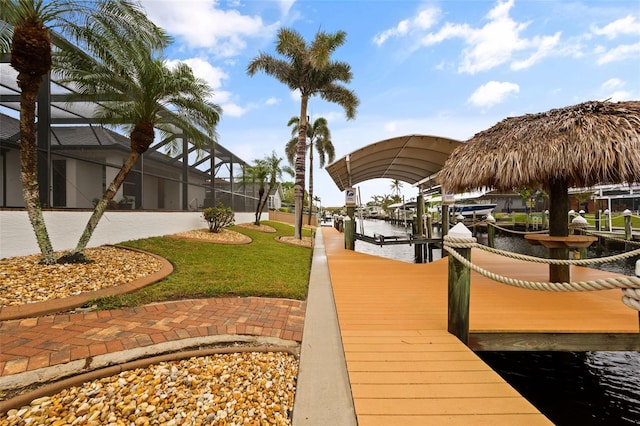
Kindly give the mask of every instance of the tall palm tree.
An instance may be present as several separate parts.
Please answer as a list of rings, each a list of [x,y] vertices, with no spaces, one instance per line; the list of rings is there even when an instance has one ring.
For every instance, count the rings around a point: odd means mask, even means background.
[[[41,208],[37,171],[37,157],[35,111],[37,94],[44,76],[50,72],[52,64],[52,30],[58,31],[77,45],[82,45],[90,52],[102,48],[83,39],[98,22],[122,34],[128,34],[130,42],[137,41],[157,45],[155,26],[148,20],[138,4],[128,0],[94,1],[58,0],[54,1],[34,0],[2,0],[0,11],[0,20],[3,24],[0,28],[0,53],[10,53],[10,64],[18,72],[17,83],[20,90],[20,126],[21,174],[25,206],[41,252],[43,256],[42,263],[53,264],[56,260]]]
[[[403,188],[403,184],[400,180],[396,179],[393,179],[390,186],[393,194],[398,196],[399,197],[400,197],[402,186]]]
[[[251,60],[247,68],[247,74],[253,75],[260,70],[272,76],[292,90],[299,90],[301,98],[299,131],[295,170],[295,225],[294,237],[302,240],[302,216],[305,182],[305,162],[307,119],[307,109],[309,98],[316,95],[327,101],[336,103],[344,108],[347,119],[354,119],[359,101],[355,94],[338,83],[348,83],[352,80],[351,66],[344,62],[331,60],[331,54],[345,42],[346,34],[343,30],[330,34],[319,31],[309,46],[300,34],[294,30],[283,28],[278,31],[276,52],[285,58],[281,59],[262,53]]]
[[[319,159],[319,167],[323,168],[327,159],[329,163],[333,162],[335,158],[335,149],[332,143],[330,131],[328,127],[327,120],[322,117],[318,117],[308,128],[306,134],[309,143],[305,144],[305,148],[309,153],[309,181],[308,186],[309,198],[313,201],[313,157],[314,145],[317,151]],[[291,135],[292,139],[287,143],[285,151],[290,164],[294,165],[297,152],[297,147],[300,121],[298,117],[293,116],[286,125],[292,127]],[[311,217],[313,213],[312,204],[311,202],[307,225],[311,225]]]
[[[131,150],[128,158],[97,204],[75,249],[65,259],[72,261],[85,261],[83,252],[107,206],[141,155],[146,152],[155,139],[155,128],[159,131],[160,143],[169,143],[183,137],[199,148],[215,139],[215,128],[220,118],[221,108],[208,100],[212,95],[212,90],[204,80],[195,77],[190,67],[181,62],[171,70],[163,59],[155,57],[150,50],[129,51],[116,45],[125,41],[113,34],[98,37],[105,50],[99,55],[90,56],[74,54],[61,54],[59,73],[63,76],[62,82],[75,82],[76,97],[98,102],[95,118],[103,124],[122,127],[129,134]]]

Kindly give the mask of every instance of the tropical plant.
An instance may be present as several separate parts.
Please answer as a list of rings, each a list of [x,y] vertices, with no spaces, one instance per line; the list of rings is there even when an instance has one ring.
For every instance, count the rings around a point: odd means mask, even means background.
[[[222,203],[219,203],[218,207],[208,207],[203,210],[203,216],[208,224],[209,232],[218,233],[225,227],[234,225],[234,221],[235,215],[232,209],[223,205]]]
[[[314,199],[313,174],[314,145],[319,158],[319,167],[323,168],[327,159],[329,163],[334,162],[335,154],[335,149],[332,143],[330,131],[325,118],[319,116],[307,129],[306,136],[309,142],[304,149],[309,152],[309,176],[308,191],[310,199]],[[298,137],[300,120],[299,117],[293,116],[286,125],[292,127],[291,133],[292,138],[287,144],[285,150],[289,163],[294,165],[297,152]],[[311,225],[311,217],[313,213],[313,203],[311,203],[308,219],[308,225]]]
[[[403,187],[403,183],[398,179],[393,179],[390,186],[393,194],[399,196],[400,196],[402,187]]]
[[[282,177],[283,171],[293,175],[293,170],[289,167],[281,167],[282,158],[278,157],[274,150],[271,154],[266,156],[262,159],[254,160],[254,165],[247,167],[241,178],[244,185],[254,184],[258,184],[258,200],[255,213],[255,225],[260,226],[261,215],[265,208],[272,190],[276,187],[278,178]]]
[[[70,99],[82,99],[98,102],[94,118],[104,125],[119,126],[130,136],[131,153],[97,204],[75,248],[65,259],[71,261],[85,261],[83,252],[108,205],[141,155],[146,152],[156,138],[155,129],[159,131],[159,144],[164,145],[184,138],[198,148],[213,142],[216,136],[215,128],[220,118],[221,108],[208,100],[213,92],[205,81],[195,77],[190,67],[182,62],[171,68],[150,49],[132,49],[136,45],[130,45],[117,34],[96,34],[91,41],[102,44],[103,50],[92,56],[62,51],[59,59],[62,82],[74,82],[76,92]]]
[[[255,224],[259,226],[260,222],[261,209],[262,199],[265,193],[266,182],[269,172],[267,164],[264,160],[254,160],[254,165],[245,167],[245,170],[242,176],[242,182],[245,186],[250,185],[258,185],[258,200],[256,204],[255,217]]]
[[[300,115],[299,130],[295,168],[295,208],[294,237],[302,240],[302,217],[305,181],[305,160],[307,121],[307,109],[309,98],[316,95],[329,102],[336,103],[344,108],[347,119],[354,119],[359,101],[355,94],[338,83],[349,83],[352,78],[351,66],[344,62],[331,60],[331,54],[346,41],[346,34],[343,30],[332,34],[319,31],[309,46],[296,30],[281,28],[278,33],[276,52],[286,59],[281,59],[262,53],[250,61],[246,71],[251,76],[260,70],[272,76],[292,90],[298,90],[300,94]]]
[[[22,179],[24,203],[43,258],[42,263],[51,264],[57,262],[43,216],[37,174],[37,150],[35,132],[35,110],[37,94],[44,77],[49,74],[52,66],[52,30],[56,30],[71,41],[71,43],[60,43],[65,39],[55,36],[55,43],[67,47],[74,44],[82,47],[88,52],[96,52],[103,48],[85,37],[90,34],[106,30],[125,35],[129,38],[129,43],[139,42],[138,46],[157,44],[155,26],[148,20],[138,4],[128,0],[92,1],[59,0],[55,1],[33,0],[3,0],[0,9],[0,53],[10,53],[10,64],[18,72],[17,83],[20,90],[20,138]]]

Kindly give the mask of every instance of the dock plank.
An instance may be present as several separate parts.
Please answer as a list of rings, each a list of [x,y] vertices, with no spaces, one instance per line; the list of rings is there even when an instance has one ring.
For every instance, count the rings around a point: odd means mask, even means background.
[[[332,228],[322,228],[323,237],[351,387],[359,425],[448,425],[511,425],[516,424],[547,425],[552,423],[454,336],[447,332],[447,258],[427,264],[411,264],[346,250],[342,234]],[[472,271],[470,322],[471,332],[494,333],[638,333],[637,313],[621,303],[619,290],[582,293],[555,293],[527,290],[496,283]],[[493,272],[532,281],[547,281],[548,265],[525,263],[472,249],[472,261]],[[612,274],[585,268],[571,267],[574,280],[587,280]]]

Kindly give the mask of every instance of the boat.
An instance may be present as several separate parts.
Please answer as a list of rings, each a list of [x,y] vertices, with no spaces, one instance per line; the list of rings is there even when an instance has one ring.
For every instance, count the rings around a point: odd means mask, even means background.
[[[489,214],[496,208],[496,204],[487,203],[483,204],[479,203],[477,204],[454,204],[452,208],[455,214],[461,214],[464,216],[473,216],[474,214],[477,216],[485,216]]]

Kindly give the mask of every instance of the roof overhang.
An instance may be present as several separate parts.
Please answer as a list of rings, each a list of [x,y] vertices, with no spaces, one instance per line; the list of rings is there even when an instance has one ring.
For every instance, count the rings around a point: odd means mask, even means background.
[[[443,137],[423,135],[407,135],[383,140],[363,147],[345,156],[330,164],[326,168],[335,183],[341,191],[365,181],[378,178],[396,179],[413,185],[437,174],[441,169],[453,150],[463,143],[459,141]]]

